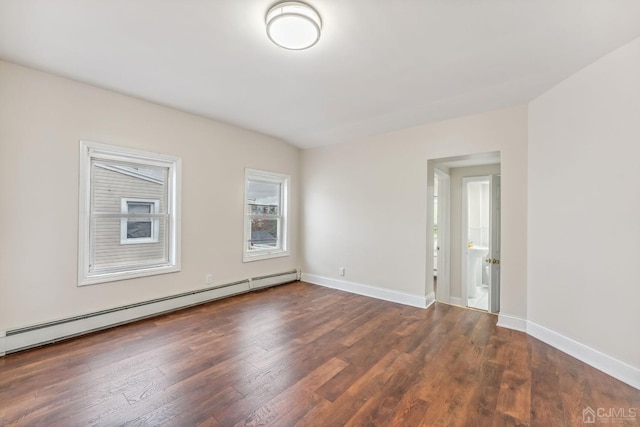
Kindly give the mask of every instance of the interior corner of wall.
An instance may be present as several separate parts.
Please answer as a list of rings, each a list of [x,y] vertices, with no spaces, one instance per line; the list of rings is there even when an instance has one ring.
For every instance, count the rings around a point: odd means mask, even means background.
[[[514,315],[500,313],[498,316],[497,326],[522,332],[527,332],[527,322],[526,318]]]
[[[425,296],[425,307],[423,308],[428,308],[436,302],[435,292],[432,291]]]

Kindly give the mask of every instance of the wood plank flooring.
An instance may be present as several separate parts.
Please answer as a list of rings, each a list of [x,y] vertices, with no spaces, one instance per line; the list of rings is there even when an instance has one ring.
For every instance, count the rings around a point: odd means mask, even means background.
[[[584,407],[640,409],[640,392],[525,334],[497,327],[494,315],[441,304],[423,310],[298,282],[215,302],[0,358],[0,425],[80,426],[84,425],[173,426],[292,426],[564,426],[583,425]],[[637,416],[617,425],[639,425]]]

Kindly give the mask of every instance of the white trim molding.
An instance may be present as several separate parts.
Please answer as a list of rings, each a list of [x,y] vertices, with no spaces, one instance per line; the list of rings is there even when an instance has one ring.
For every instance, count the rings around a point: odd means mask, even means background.
[[[503,327],[523,332],[603,372],[637,389],[640,389],[640,369],[625,363],[577,341],[529,320],[516,316],[500,314],[498,320],[497,326]]]
[[[302,281],[334,289],[342,290],[347,292],[401,304],[422,308],[427,308],[435,302],[435,294],[432,292],[425,296],[404,293],[362,284],[339,280],[311,274],[302,273],[301,276]]]
[[[623,362],[592,348],[531,321],[527,321],[527,333],[532,336],[597,369],[605,373],[640,390],[640,369]]]
[[[143,151],[134,149],[81,140],[79,161],[78,260],[78,286],[91,285],[140,277],[177,272],[181,270],[181,167],[182,161],[180,157]],[[166,181],[163,193],[166,200],[166,206],[163,213],[154,212],[143,216],[151,218],[157,237],[159,219],[164,218],[166,222],[165,238],[167,242],[166,259],[159,260],[151,259],[143,259],[140,264],[134,265],[119,261],[113,265],[103,265],[99,268],[95,266],[96,242],[94,235],[95,218],[110,219],[120,219],[125,228],[124,243],[134,243],[126,238],[126,222],[129,217],[133,218],[136,214],[123,213],[120,208],[117,212],[93,212],[92,191],[99,179],[94,177],[93,168],[96,164],[92,161],[106,162],[106,169],[110,170],[128,168],[119,164],[121,163],[147,166],[166,170]],[[157,238],[141,240],[135,243],[150,243],[157,241]],[[123,244],[122,227],[119,236],[121,244]]]
[[[246,168],[245,171],[245,188],[244,205],[243,262],[248,262],[272,258],[289,256],[289,218],[288,214],[290,175],[279,173]],[[279,185],[277,212],[265,212],[263,206],[260,210],[258,205],[254,205],[252,209],[249,198],[251,182],[255,183],[270,184],[275,184]],[[276,247],[265,247],[253,246],[252,233],[252,218],[278,222],[277,226]],[[260,211],[254,211],[253,208]]]
[[[527,332],[527,323],[526,319],[518,316],[514,316],[500,313],[498,316],[497,326],[519,331],[523,332]]]

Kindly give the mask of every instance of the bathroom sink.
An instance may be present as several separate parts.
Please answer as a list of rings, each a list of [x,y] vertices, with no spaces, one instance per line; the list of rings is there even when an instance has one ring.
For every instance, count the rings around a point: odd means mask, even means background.
[[[487,254],[488,252],[488,247],[478,246],[474,246],[469,248],[468,247],[469,253],[470,255],[483,256]]]

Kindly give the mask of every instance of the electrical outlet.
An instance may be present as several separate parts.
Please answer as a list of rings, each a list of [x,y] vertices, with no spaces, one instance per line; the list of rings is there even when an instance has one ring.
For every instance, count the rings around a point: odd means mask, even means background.
[[[344,267],[340,267],[339,270],[339,275],[341,276],[345,276],[345,269]]]
[[[207,273],[209,274],[206,274],[205,278],[206,284],[211,284],[213,282],[213,278],[211,273]]]

